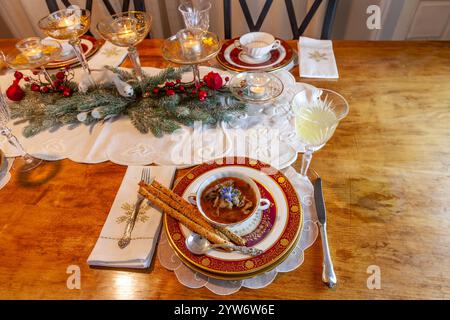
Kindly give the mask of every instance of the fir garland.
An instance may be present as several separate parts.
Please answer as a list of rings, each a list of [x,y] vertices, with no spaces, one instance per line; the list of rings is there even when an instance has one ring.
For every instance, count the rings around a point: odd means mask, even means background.
[[[93,124],[121,115],[128,116],[135,127],[142,133],[152,132],[156,137],[160,137],[167,133],[172,133],[183,125],[192,126],[194,122],[201,120],[203,124],[214,125],[222,121],[228,122],[235,116],[243,113],[246,109],[245,105],[234,98],[226,86],[212,89],[203,82],[201,88],[197,88],[192,84],[181,84],[181,75],[188,70],[184,68],[168,68],[153,76],[145,75],[141,83],[137,82],[131,72],[115,68],[106,68],[118,75],[121,80],[131,85],[134,93],[131,97],[124,97],[118,94],[116,87],[112,84],[102,85],[85,93],[77,91],[75,82],[69,85],[75,90],[68,98],[56,92],[45,93],[32,91],[26,88],[26,95],[21,101],[11,104],[11,118],[29,122],[23,131],[24,137],[30,137],[49,129],[64,125]],[[142,88],[149,93],[149,97],[143,97]]]

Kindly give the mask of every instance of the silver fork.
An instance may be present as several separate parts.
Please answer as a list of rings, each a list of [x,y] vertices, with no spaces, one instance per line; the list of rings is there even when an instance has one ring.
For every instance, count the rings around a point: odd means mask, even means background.
[[[132,215],[128,221],[123,235],[122,237],[118,242],[118,246],[122,249],[123,249],[128,246],[128,245],[131,241],[131,234],[134,228],[137,217],[142,203],[144,199],[142,195],[138,193],[137,200],[135,204],[135,208]],[[147,184],[151,184],[151,172],[150,168],[145,168],[142,170],[141,177],[141,181],[143,181]]]

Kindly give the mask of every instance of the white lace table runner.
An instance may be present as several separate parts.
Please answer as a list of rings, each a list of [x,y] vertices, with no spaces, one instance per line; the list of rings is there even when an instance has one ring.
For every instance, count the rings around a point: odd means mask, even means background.
[[[115,163],[125,165],[144,165],[152,163],[164,165],[189,166],[225,156],[245,156],[259,159],[269,163],[278,168],[285,168],[295,161],[298,153],[303,151],[303,146],[296,142],[294,124],[289,105],[293,93],[303,90],[311,90],[311,86],[295,82],[295,78],[287,71],[281,71],[276,74],[281,78],[285,86],[285,92],[270,106],[249,106],[248,112],[231,123],[212,128],[208,128],[198,125],[193,128],[185,127],[172,134],[159,138],[155,137],[151,134],[141,134],[125,116],[92,126],[81,124],[75,127],[66,126],[40,133],[32,138],[24,138],[21,133],[25,124],[12,121],[8,124],[30,154],[45,160],[58,160],[67,158],[80,163],[99,163],[109,160]],[[17,150],[7,143],[5,137],[0,137],[0,148],[10,157],[19,155]],[[11,84],[13,76],[11,73],[0,78],[0,84],[4,91]],[[161,71],[156,68],[143,68],[150,76]],[[202,66],[201,73],[205,74],[213,69]],[[224,76],[229,74],[221,70],[215,70]],[[191,74],[186,74],[187,81]],[[80,71],[76,69],[77,77]]]
[[[301,200],[304,215],[302,232],[295,247],[287,259],[274,269],[268,272],[250,279],[232,281],[214,279],[192,270],[182,263],[170,246],[164,231],[161,235],[161,237],[158,247],[158,257],[161,264],[167,269],[173,271],[179,282],[185,286],[191,288],[198,288],[205,287],[215,294],[222,295],[230,295],[238,291],[243,287],[247,288],[256,289],[263,288],[271,284],[275,279],[278,273],[284,273],[293,271],[303,264],[304,258],[304,251],[314,243],[318,235],[317,220],[313,198],[313,187],[310,181],[299,176],[292,167],[288,167],[284,172],[296,189]]]

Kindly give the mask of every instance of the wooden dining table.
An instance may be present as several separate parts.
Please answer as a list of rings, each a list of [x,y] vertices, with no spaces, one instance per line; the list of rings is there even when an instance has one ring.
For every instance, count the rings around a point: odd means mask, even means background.
[[[332,290],[322,284],[322,250],[320,238],[305,251],[303,265],[291,272],[278,274],[273,283],[262,289],[242,289],[233,295],[224,297],[216,295],[205,288],[190,289],[180,284],[173,272],[164,268],[155,256],[149,268],[144,270],[96,268],[90,267],[86,261],[99,235],[127,168],[113,163],[85,164],[65,160],[45,163],[39,168],[27,174],[12,172],[12,179],[0,192],[0,299],[415,299],[450,298],[450,42],[399,42],[333,41],[339,73],[339,80],[300,78],[298,66],[291,70],[297,81],[337,91],[347,98],[350,106],[350,113],[341,123],[329,143],[314,155],[312,166],[322,177],[324,193],[328,214],[328,237],[338,282]],[[145,40],[139,47],[142,65],[162,68],[170,65],[161,56],[161,40]],[[68,289],[67,282],[73,268],[80,269],[80,288]],[[6,51],[14,47],[15,39],[1,39],[0,49]],[[293,167],[299,169],[301,154]],[[178,170],[177,177],[181,177],[186,170]],[[126,60],[123,66],[130,67],[130,62]],[[297,42],[289,41],[295,49]],[[217,65],[214,61],[207,65]]]

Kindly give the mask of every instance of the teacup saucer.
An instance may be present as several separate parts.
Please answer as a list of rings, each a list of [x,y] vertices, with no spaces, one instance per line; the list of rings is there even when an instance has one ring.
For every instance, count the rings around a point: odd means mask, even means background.
[[[244,62],[250,64],[259,64],[267,62],[272,57],[271,53],[269,53],[261,57],[256,58],[248,55],[244,52],[242,50],[239,54],[239,59]]]
[[[224,43],[217,57],[218,62],[227,69],[239,72],[262,70],[269,72],[283,68],[289,65],[293,61],[294,55],[294,51],[286,41],[279,39],[281,46],[273,50],[268,54],[260,59],[256,59],[247,55],[239,48],[234,44],[237,39],[230,39]]]

